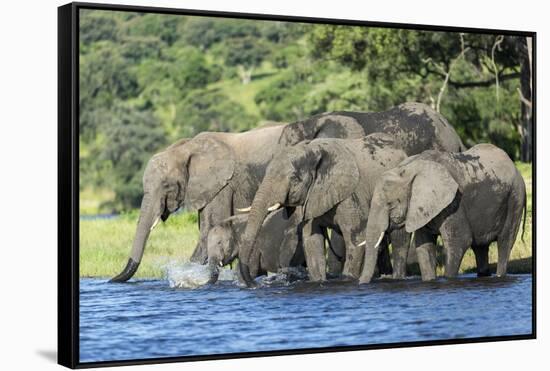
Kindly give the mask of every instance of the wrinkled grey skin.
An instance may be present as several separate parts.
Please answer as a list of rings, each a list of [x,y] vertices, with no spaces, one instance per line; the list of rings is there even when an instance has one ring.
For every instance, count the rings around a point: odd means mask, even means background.
[[[249,206],[262,179],[267,165],[279,146],[291,146],[304,139],[312,139],[319,137],[360,138],[366,133],[385,131],[394,134],[398,141],[407,144],[403,147],[409,155],[424,147],[448,150],[463,146],[455,132],[443,117],[426,106],[418,103],[407,103],[384,112],[368,113],[340,112],[320,115],[290,125],[286,128],[282,125],[270,125],[239,134],[203,132],[192,139],[183,139],[152,158],[145,171],[143,179],[144,194],[137,228],[130,257],[124,270],[111,281],[122,282],[131,278],[138,268],[152,226],[159,217],[163,220],[180,207],[199,210],[200,237],[191,259],[202,264],[206,263],[206,236],[210,228],[235,213],[235,209]],[[340,271],[342,264],[329,249],[329,271]],[[333,233],[333,249],[341,254],[344,250],[341,235]]]
[[[283,130],[279,143],[284,146],[294,145],[304,140],[312,140],[318,138],[332,138],[355,139],[377,132],[388,133],[394,137],[398,146],[403,149],[408,156],[416,155],[426,150],[432,149],[451,152],[462,152],[466,149],[456,132],[443,116],[425,104],[413,102],[408,102],[381,112],[353,112],[345,111],[326,113],[287,125]],[[331,237],[331,248],[328,252],[328,269],[331,274],[339,274],[343,267],[344,259],[338,259],[333,250],[341,257],[345,250],[343,237],[334,230]],[[394,260],[393,274],[397,278],[405,277],[406,272],[406,257],[396,256]],[[409,236],[399,235],[398,239],[409,238]]]
[[[191,139],[183,139],[153,156],[147,165],[143,177],[143,196],[138,223],[129,260],[123,271],[110,281],[115,282],[124,282],[131,278],[138,268],[151,230],[159,219],[165,221],[171,213],[182,207],[199,211],[200,238],[190,261],[206,264],[206,238],[212,226],[235,214],[235,209],[246,207],[252,202],[255,192],[263,177],[267,166],[277,148],[283,125],[273,125],[237,134],[203,132]]]
[[[250,275],[254,278],[268,272],[276,272],[282,268],[300,266],[305,263],[303,251],[298,225],[301,221],[300,209],[296,208],[293,214],[289,215],[286,209],[280,209],[272,213],[265,219],[255,245],[260,255],[256,266],[252,267]],[[209,232],[207,240],[208,263],[211,276],[210,283],[216,283],[220,267],[230,264],[237,258],[241,245],[244,232],[248,219],[248,214],[239,214],[226,219],[221,223],[213,227]]]
[[[327,138],[358,139],[366,135],[378,132],[390,134],[395,138],[396,145],[403,149],[408,156],[414,155],[430,149],[452,152],[460,152],[466,150],[460,138],[454,129],[441,114],[435,111],[427,105],[415,102],[407,102],[384,111],[378,112],[358,112],[342,111],[320,114],[307,119],[286,125],[283,130],[279,141],[280,145],[289,146],[294,145],[304,140],[311,140],[317,138]]]
[[[326,265],[323,228],[331,228],[340,232],[345,240],[346,252],[343,274],[358,279],[363,259],[363,248],[355,246],[363,239],[369,206],[376,179],[386,170],[398,165],[406,156],[402,150],[396,147],[393,138],[386,134],[377,133],[360,139],[350,140],[328,138],[302,142],[292,147],[284,149],[275,156],[267,168],[266,173],[253,201],[239,254],[239,269],[246,284],[252,283],[251,268],[257,266],[260,253],[255,246],[264,221],[268,214],[268,208],[278,203],[285,207],[304,207],[302,234],[309,279],[313,281],[324,281],[326,277]]]
[[[513,163],[504,151],[490,144],[480,144],[463,153],[448,153],[436,151],[428,151],[407,159],[397,167],[384,173],[376,186],[367,223],[365,260],[360,280],[363,284],[371,281],[376,261],[376,241],[382,233],[403,228],[410,233],[414,233],[414,241],[423,280],[435,279],[435,244],[437,236],[441,235],[446,252],[445,275],[449,278],[457,275],[465,251],[472,246],[476,257],[478,276],[489,275],[488,253],[489,243],[496,241],[498,246],[497,276],[505,276],[510,252],[515,240],[526,205],[525,183]]]

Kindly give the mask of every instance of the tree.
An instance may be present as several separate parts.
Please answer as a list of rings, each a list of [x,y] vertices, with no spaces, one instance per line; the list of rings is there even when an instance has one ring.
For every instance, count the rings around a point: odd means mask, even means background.
[[[112,164],[112,172],[116,175],[109,188],[114,189],[116,196],[114,209],[127,209],[139,207],[143,195],[142,178],[144,168],[149,158],[157,151],[166,145],[166,138],[159,122],[150,112],[144,111],[124,105],[118,105],[111,110],[110,120],[105,127],[105,144],[99,158],[108,161]]]
[[[509,91],[515,85],[511,81],[518,81],[523,69],[524,80],[522,91],[529,95],[528,89],[530,78],[528,74],[528,58],[520,50],[527,50],[526,43],[523,38],[506,35],[463,34],[447,32],[419,31],[414,30],[349,27],[325,25],[315,27],[310,36],[312,58],[334,60],[355,70],[364,70],[371,83],[396,92],[396,84],[405,79],[419,78],[417,98],[433,105],[436,110],[441,110],[444,97],[457,91],[483,88],[494,89],[494,104],[497,108],[493,113],[493,121],[514,127],[518,119],[501,106],[500,91],[504,88]],[[521,139],[521,159],[530,159],[531,121],[527,104],[520,103],[526,107],[521,109],[523,118],[518,126]],[[464,122],[458,121],[454,126],[460,126]],[[516,100],[518,107],[520,102]]]
[[[532,37],[526,37],[518,43],[521,63],[521,71],[520,76],[521,86],[518,90],[521,102],[521,118],[520,125],[518,125],[518,131],[521,133],[522,141],[521,160],[527,162],[532,161],[532,133],[533,129],[532,106],[532,80],[533,82],[532,69],[533,64],[532,57]]]
[[[270,47],[261,39],[247,36],[245,37],[232,38],[225,41],[220,51],[226,66],[237,68],[238,73],[241,80],[242,84],[248,84],[251,80],[254,69],[258,67],[270,52]]]
[[[224,94],[216,90],[192,90],[177,106],[176,123],[180,137],[192,137],[200,132],[205,131],[237,132],[251,129],[258,120],[246,112],[242,106],[231,100]]]

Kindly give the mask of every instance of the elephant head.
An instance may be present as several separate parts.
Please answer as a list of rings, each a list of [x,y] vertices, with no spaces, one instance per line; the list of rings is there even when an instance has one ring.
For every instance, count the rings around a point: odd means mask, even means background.
[[[285,208],[269,213],[263,224],[255,244],[262,253],[262,270],[275,272],[279,269],[303,264],[303,250],[298,248],[299,241],[298,224],[302,219],[301,208],[295,208],[290,216]],[[208,283],[216,283],[219,272],[219,268],[232,263],[238,256],[242,242],[242,238],[248,219],[248,214],[240,214],[228,218],[212,228],[208,233],[207,241],[208,263],[211,278]],[[254,275],[260,271],[258,267],[254,267]]]
[[[181,207],[200,210],[223,188],[232,177],[235,165],[233,152],[226,144],[205,133],[192,139],[183,139],[152,157],[145,168],[143,179],[143,187],[144,193],[141,205],[139,218],[131,252],[127,265],[122,272],[110,281],[115,282],[124,282],[131,278],[137,270],[142,258],[147,240],[151,230],[155,227],[160,220],[165,221],[170,215]]]
[[[458,190],[458,185],[449,172],[444,166],[434,161],[417,156],[413,156],[404,161],[396,168],[386,171],[378,181],[375,188],[368,217],[365,245],[365,257],[360,282],[367,283],[371,281],[373,276],[379,251],[378,247],[386,232],[403,227],[409,234],[423,227],[444,210],[454,199]]]
[[[359,171],[354,157],[350,151],[343,145],[334,140],[321,140],[311,142],[305,141],[294,146],[283,150],[277,154],[269,164],[264,178],[256,194],[252,204],[239,255],[239,265],[241,276],[245,282],[250,283],[252,279],[249,273],[250,266],[256,266],[258,255],[256,244],[259,233],[263,223],[269,213],[281,207],[303,207],[303,219],[308,220],[323,215],[338,203],[351,195],[357,185],[359,177]]]
[[[301,121],[286,125],[283,130],[279,139],[279,144],[283,146],[293,146],[304,140],[311,140],[317,138],[339,138],[343,139],[350,138],[359,138],[365,135],[363,128],[355,118],[348,116],[336,114],[323,114]]]
[[[238,253],[239,239],[243,232],[246,224],[246,215],[237,215],[226,219],[219,224],[212,227],[209,231],[207,239],[207,247],[208,263],[210,274],[210,278],[209,283],[214,283],[218,280],[219,268],[229,264],[236,258]]]

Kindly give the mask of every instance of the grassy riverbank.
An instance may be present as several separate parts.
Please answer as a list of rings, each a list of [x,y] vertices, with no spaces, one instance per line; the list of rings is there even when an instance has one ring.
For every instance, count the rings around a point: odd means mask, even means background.
[[[80,277],[111,277],[119,272],[126,264],[131,247],[138,216],[137,211],[110,219],[80,220]],[[135,277],[142,278],[159,278],[163,276],[163,266],[170,261],[187,261],[193,250],[198,240],[198,231],[195,213],[181,213],[170,216],[166,223],[162,223],[151,233],[142,262]],[[516,243],[512,250],[508,272],[513,273],[529,273],[532,269],[531,261],[532,253],[531,245],[532,237],[532,197],[531,164],[516,163],[526,182],[528,195],[528,211],[524,241],[521,241],[521,228]],[[470,249],[466,254],[462,263],[461,272],[475,272],[475,258],[473,253]],[[493,270],[496,270],[497,252],[496,244],[490,246],[490,260]],[[437,273],[442,274],[444,270],[440,266]]]
[[[134,235],[138,217],[138,213],[135,212],[110,219],[80,220],[80,277],[111,277],[121,271],[127,262]],[[165,223],[160,223],[151,234],[147,244],[142,262],[135,277],[140,278],[159,278],[163,276],[163,266],[169,261],[187,261],[192,253],[198,239],[198,231],[195,213],[179,213],[169,217]]]

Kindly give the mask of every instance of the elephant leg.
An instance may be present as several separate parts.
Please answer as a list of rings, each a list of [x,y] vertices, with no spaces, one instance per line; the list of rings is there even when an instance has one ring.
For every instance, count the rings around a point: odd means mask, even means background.
[[[434,280],[436,277],[436,244],[437,236],[420,229],[414,233],[413,245],[416,252],[417,260],[420,268],[422,280],[425,281]]]
[[[206,207],[198,211],[199,237],[199,239],[191,256],[189,261],[201,264],[206,264],[207,258],[207,244],[206,242],[208,234],[209,226],[209,213]]]
[[[463,257],[467,249],[469,248],[471,241],[466,241],[466,238],[461,238],[457,236],[447,235],[446,233],[442,233],[442,238],[445,249],[446,256],[445,271],[445,276],[449,278],[456,277],[458,274]],[[417,253],[419,251],[417,248]]]
[[[365,246],[357,246],[352,236],[351,231],[341,228],[343,237],[345,242],[346,258],[343,269],[342,274],[347,277],[355,279],[358,279],[361,274],[365,251]],[[366,234],[362,233],[357,236],[360,238]]]
[[[309,220],[304,224],[303,231],[304,252],[310,281],[326,281],[326,263],[324,247],[324,235],[321,227],[313,220]]]
[[[390,232],[390,238],[392,245],[393,271],[393,277],[397,279],[402,279],[406,277],[407,260],[410,241],[410,234],[406,232],[405,228],[400,228]]]
[[[211,202],[206,205],[203,209],[199,210],[199,239],[195,248],[190,258],[190,261],[202,264],[206,264],[207,258],[207,239],[210,229],[232,215],[232,204],[233,192],[230,187],[226,186],[214,197]]]
[[[496,273],[497,277],[502,277],[506,275],[507,271],[507,266],[511,249],[513,246],[513,241],[508,238],[499,239],[497,243],[498,249],[497,271]]]
[[[336,276],[340,275],[342,273],[343,265],[345,261],[345,243],[343,238],[341,234],[336,230],[332,229],[330,239],[330,247],[327,251],[327,270],[328,274]]]
[[[391,260],[390,256],[389,247],[386,239],[379,245],[380,251],[378,255],[377,262],[377,268],[380,275],[393,275],[393,269]]]
[[[464,211],[459,209],[454,213],[446,217],[439,229],[444,246],[446,255],[445,274],[446,277],[454,277],[458,274],[465,251],[472,245],[472,233],[469,227],[469,223],[464,213]]]
[[[517,234],[518,234],[522,218],[522,213],[526,205],[523,197],[518,197],[516,193],[512,192],[508,202],[508,214],[502,230],[497,239],[498,252],[497,271],[496,273],[498,277],[506,276],[507,270],[507,266],[511,250],[515,242]]]
[[[475,255],[477,270],[477,276],[480,277],[486,276],[490,276],[491,274],[489,267],[489,244],[484,244],[486,245],[472,246]]]

